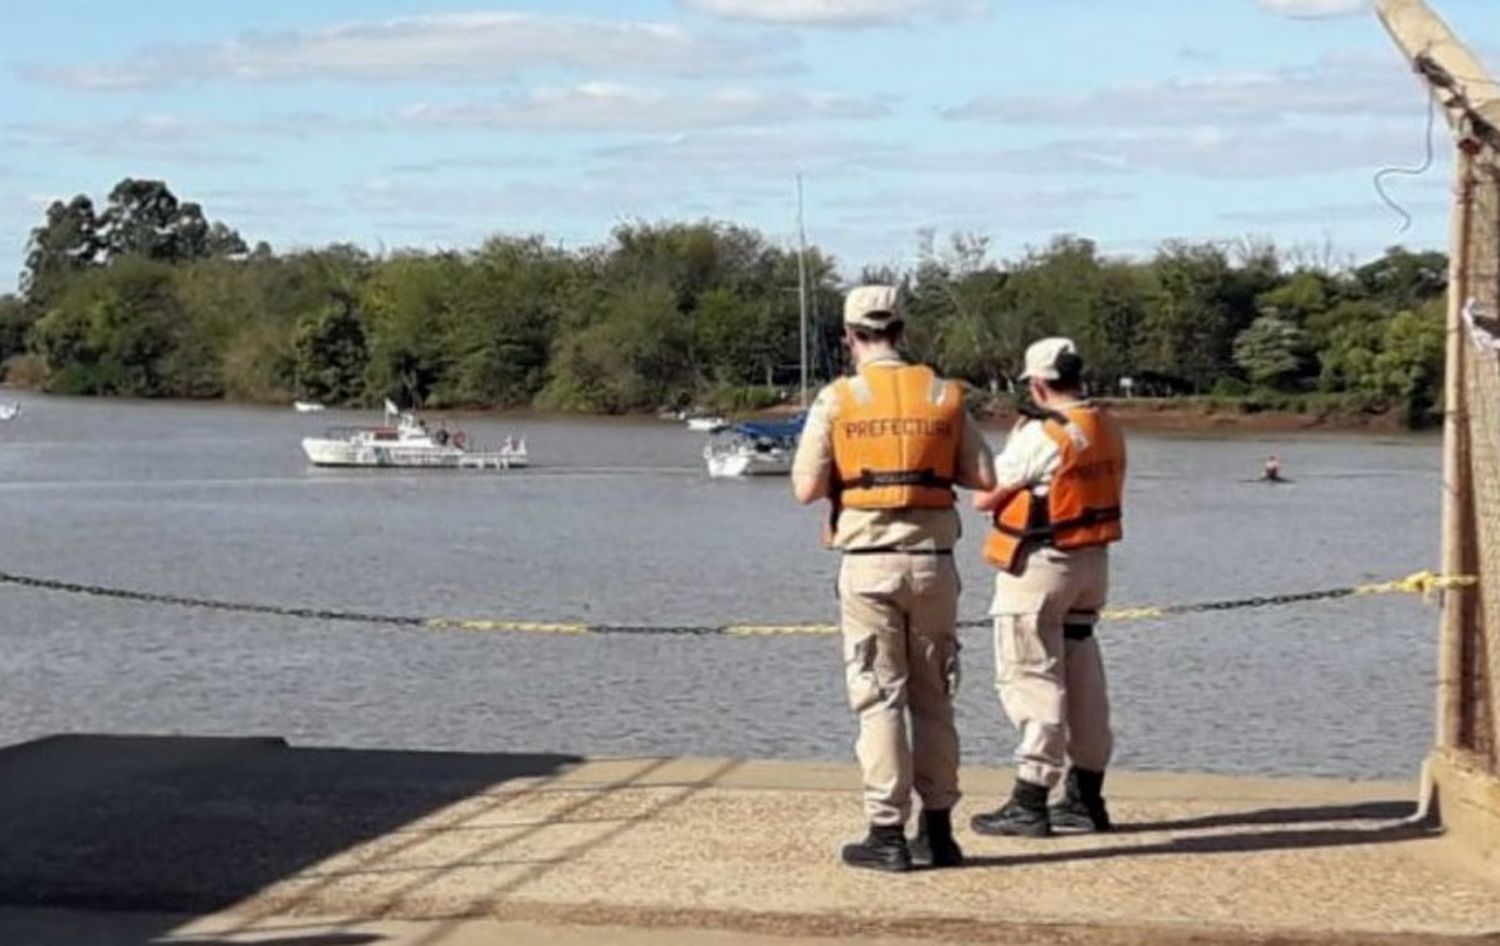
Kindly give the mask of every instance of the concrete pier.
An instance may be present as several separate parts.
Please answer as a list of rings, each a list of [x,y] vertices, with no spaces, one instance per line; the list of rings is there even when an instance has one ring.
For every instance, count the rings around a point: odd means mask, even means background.
[[[1417,784],[1144,773],[1112,775],[1108,791],[1121,830],[1108,835],[1033,840],[980,838],[961,830],[971,867],[894,876],[848,870],[835,861],[838,845],[862,833],[857,773],[853,765],[712,759],[586,759],[557,755],[481,755],[294,748],[276,740],[80,737],[46,739],[0,751],[0,942],[9,944],[262,942],[431,944],[620,942],[756,944],[858,937],[864,943],[935,941],[995,943],[1500,942],[1500,880],[1457,852],[1452,838],[1412,821]],[[959,820],[998,801],[1011,777],[1000,770],[966,770]]]

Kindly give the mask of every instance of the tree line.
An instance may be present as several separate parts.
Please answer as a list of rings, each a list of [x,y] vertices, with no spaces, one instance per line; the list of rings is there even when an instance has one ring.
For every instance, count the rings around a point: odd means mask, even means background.
[[[781,401],[796,385],[799,360],[799,260],[752,228],[710,221],[623,224],[602,245],[568,249],[537,236],[497,236],[468,251],[402,251],[376,257],[351,244],[279,253],[263,242],[251,248],[229,225],[208,219],[197,203],[179,201],[162,181],[126,179],[115,186],[100,209],[85,195],[53,203],[31,235],[18,292],[0,298],[0,378],[61,393],[375,404],[385,398],[427,407],[535,407],[620,414],[696,404],[747,410]],[[1044,335],[1069,334],[1087,354],[1089,384],[1105,394],[1211,395],[1270,405],[1306,401],[1332,408],[1399,411],[1414,425],[1432,416],[1441,384],[1446,257],[1397,247],[1363,266],[1309,263],[1266,243],[1167,242],[1148,259],[1107,258],[1087,239],[1065,235],[1016,259],[995,260],[981,237],[924,233],[915,266],[865,268],[861,281],[896,281],[906,288],[911,353],[993,395],[1011,391],[1025,345]],[[833,257],[813,247],[806,254],[814,376],[823,380],[840,371],[840,279]]]

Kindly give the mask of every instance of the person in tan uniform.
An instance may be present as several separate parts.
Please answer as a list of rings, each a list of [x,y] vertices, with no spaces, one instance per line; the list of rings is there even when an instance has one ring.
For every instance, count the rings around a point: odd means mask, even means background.
[[[1105,410],[1082,397],[1082,361],[1069,339],[1051,337],[1029,347],[1024,372],[1034,406],[1024,413],[996,463],[996,489],[974,496],[975,507],[995,514],[984,557],[999,569],[993,606],[997,689],[1004,710],[1021,735],[1016,752],[1017,775],[1011,798],[997,810],[976,815],[970,822],[977,834],[1047,836],[1056,828],[1078,831],[1107,831],[1111,826],[1101,787],[1113,748],[1106,681],[1094,627],[1108,591],[1108,545],[1121,539],[1125,456],[1124,437]],[[1062,800],[1049,808],[1048,795],[1067,772]]]
[[[842,553],[838,582],[848,701],[860,720],[856,751],[862,770],[869,831],[865,840],[844,846],[841,859],[850,866],[904,872],[915,862],[939,866],[960,866],[963,855],[952,834],[951,811],[958,799],[959,744],[952,711],[959,671],[956,613],[960,582],[951,554],[960,532],[953,487],[984,489],[993,486],[993,461],[983,437],[964,407],[961,385],[937,377],[929,367],[906,363],[897,351],[905,326],[895,286],[867,285],[848,292],[843,326],[857,373],[824,387],[809,411],[791,472],[794,494],[803,505],[828,498],[833,511],[824,541]],[[913,789],[923,801],[918,838],[909,845],[905,834]]]

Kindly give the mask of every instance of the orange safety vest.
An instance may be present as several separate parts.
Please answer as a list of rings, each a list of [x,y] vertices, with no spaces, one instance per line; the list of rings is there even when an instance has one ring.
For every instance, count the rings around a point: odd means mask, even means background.
[[[931,369],[922,365],[872,366],[862,367],[857,376],[836,382],[837,413],[832,430],[833,459],[839,506],[858,509],[949,508],[954,505],[953,483],[963,422],[963,399],[960,384],[937,377]]]
[[[1008,572],[1020,573],[1026,552],[1041,545],[1067,551],[1105,545],[1122,539],[1122,500],[1126,462],[1124,440],[1113,419],[1098,406],[1079,405],[1038,420],[1060,449],[1060,463],[1050,483],[1046,498],[1040,498],[1029,488],[1019,490],[997,511],[983,551],[987,561]]]

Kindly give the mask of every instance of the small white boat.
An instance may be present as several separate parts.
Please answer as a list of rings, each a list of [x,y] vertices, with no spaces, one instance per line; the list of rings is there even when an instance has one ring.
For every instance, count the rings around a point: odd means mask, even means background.
[[[691,416],[686,419],[686,425],[689,431],[707,433],[717,433],[728,428],[729,424],[725,417],[714,415],[701,415],[699,416]]]
[[[18,417],[21,412],[21,405],[17,402],[0,403],[0,421],[9,421]]]
[[[791,422],[779,423],[743,423],[736,425],[726,433],[710,440],[703,452],[709,475],[714,478],[730,478],[754,476],[788,475],[791,469],[804,418],[800,416]]]
[[[299,413],[307,413],[320,412],[325,410],[325,405],[316,402],[294,401],[293,406],[295,411]]]
[[[486,449],[470,443],[464,431],[448,431],[444,426],[433,432],[411,413],[401,413],[395,426],[332,428],[321,437],[310,437],[302,439],[302,447],[309,461],[318,466],[482,469],[501,470],[529,466],[529,455],[525,439],[508,437],[498,449]]]

